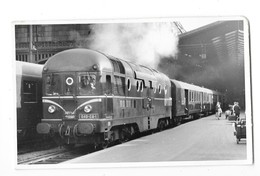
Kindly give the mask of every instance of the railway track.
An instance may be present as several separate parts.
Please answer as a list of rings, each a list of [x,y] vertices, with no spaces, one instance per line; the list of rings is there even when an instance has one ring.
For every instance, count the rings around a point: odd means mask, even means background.
[[[50,149],[58,146],[57,145],[54,141],[53,141],[50,139],[46,140],[29,140],[22,143],[19,143],[17,146],[17,151],[18,155],[20,155],[36,151],[38,151]]]
[[[50,152],[43,153],[37,154],[31,154],[33,155],[25,159],[18,159],[18,165],[22,165],[41,164],[56,164],[67,161],[68,160],[84,155],[100,150],[102,150],[102,148],[96,148],[93,146],[91,146],[81,145],[71,149],[61,148],[58,147]],[[130,141],[133,139],[139,138],[145,136],[150,135],[157,132],[161,132],[158,130],[154,130],[152,131],[148,131],[138,135],[139,136],[134,136],[134,137],[125,141],[118,141],[108,146],[109,147],[110,147],[123,143]],[[185,123],[190,121],[191,120],[187,120],[183,122]]]
[[[69,150],[64,148],[57,150],[54,151],[50,153],[42,154],[37,155],[23,160],[18,161],[18,165],[23,165],[42,164],[57,164],[74,158],[91,153],[95,151],[93,147],[87,146],[82,146]]]

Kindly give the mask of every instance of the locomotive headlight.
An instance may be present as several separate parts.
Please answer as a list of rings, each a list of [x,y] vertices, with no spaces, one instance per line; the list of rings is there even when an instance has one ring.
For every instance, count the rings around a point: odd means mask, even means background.
[[[50,105],[48,108],[48,112],[52,114],[53,113],[56,111],[56,107],[54,105]]]
[[[84,107],[84,111],[87,113],[91,112],[92,108],[92,106],[91,105],[87,105]]]
[[[93,70],[97,70],[98,69],[98,65],[95,64],[92,66]]]

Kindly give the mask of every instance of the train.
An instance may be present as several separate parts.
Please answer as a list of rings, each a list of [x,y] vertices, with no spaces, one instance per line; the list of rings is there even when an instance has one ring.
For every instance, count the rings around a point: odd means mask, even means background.
[[[146,66],[140,65],[90,49],[77,48],[63,51],[54,55],[48,59],[44,66],[42,74],[43,80],[43,95],[42,99],[43,107],[43,118],[37,125],[37,132],[40,134],[50,134],[58,144],[69,147],[79,144],[89,144],[97,146],[106,147],[110,144],[116,141],[124,141],[139,133],[152,130],[162,130],[168,127],[180,124],[184,118],[197,118],[215,112],[215,106],[218,101],[223,103],[225,94],[205,88],[172,79],[155,69]]]
[[[17,131],[17,141],[18,145],[31,140],[38,137],[36,129],[37,124],[41,122],[42,116],[42,75],[43,65],[28,63],[26,62],[16,61],[16,97],[17,125],[16,123]]]

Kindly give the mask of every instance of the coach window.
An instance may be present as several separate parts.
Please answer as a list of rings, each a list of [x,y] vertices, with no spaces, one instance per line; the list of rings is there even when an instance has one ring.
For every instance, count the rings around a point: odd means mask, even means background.
[[[36,82],[28,81],[24,81],[23,84],[24,103],[30,103],[37,102],[37,84]]]

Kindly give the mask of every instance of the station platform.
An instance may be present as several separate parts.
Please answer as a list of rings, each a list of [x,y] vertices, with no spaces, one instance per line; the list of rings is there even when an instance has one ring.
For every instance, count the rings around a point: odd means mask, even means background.
[[[101,163],[148,162],[157,162],[180,161],[233,161],[231,160],[239,161],[248,160],[247,144],[247,140],[243,140],[243,138],[239,144],[236,143],[236,138],[234,135],[233,121],[226,120],[224,114],[218,121],[215,116],[213,115],[203,118],[185,123],[179,126],[160,132],[149,135],[115,146],[67,161],[65,164],[72,163]],[[244,117],[244,114],[240,115]]]

